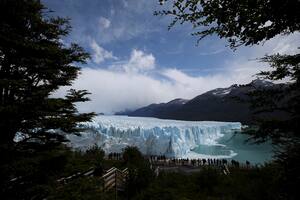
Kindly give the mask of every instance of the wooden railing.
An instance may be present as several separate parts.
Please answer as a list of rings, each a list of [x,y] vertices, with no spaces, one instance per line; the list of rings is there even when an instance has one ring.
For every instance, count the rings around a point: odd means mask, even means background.
[[[128,170],[126,167],[124,170],[120,170],[114,167],[111,168],[100,178],[103,179],[103,190],[106,191],[111,190],[109,189],[114,189],[117,191],[122,191],[126,188],[125,187],[126,180],[128,176]]]
[[[108,170],[107,171],[104,175],[99,178],[99,180],[101,180],[103,184],[100,187],[105,191],[107,191],[114,188],[114,189],[119,191],[123,191],[125,186],[126,180],[128,176],[128,170],[126,167],[124,170],[120,170],[114,167],[113,167]],[[76,173],[70,176],[61,178],[56,181],[63,184],[67,184],[70,181],[79,177],[86,176],[93,176],[95,170],[93,169],[95,168],[91,168],[86,171]]]
[[[85,176],[89,176],[93,175],[94,171],[94,168],[89,168],[89,169],[83,172],[79,172],[71,175],[67,177],[63,177],[57,180],[57,182],[64,184],[68,183],[70,181],[79,177]]]

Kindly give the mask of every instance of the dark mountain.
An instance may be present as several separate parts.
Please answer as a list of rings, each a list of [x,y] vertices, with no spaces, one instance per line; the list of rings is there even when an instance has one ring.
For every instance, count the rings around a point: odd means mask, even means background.
[[[115,113],[115,114],[120,115],[136,116],[145,117],[149,117],[166,118],[168,117],[170,112],[172,112],[176,110],[181,106],[185,104],[188,100],[178,98],[166,103],[152,104],[149,105],[145,107],[140,108],[134,111],[127,111]]]
[[[249,98],[248,93],[255,90],[264,89],[275,87],[275,84],[267,81],[257,79],[246,85],[233,85],[227,88],[219,88],[209,91],[198,96],[190,100],[179,99],[175,99],[167,103],[154,104],[144,107],[138,109],[134,111],[116,113],[125,115],[132,116],[155,117],[165,119],[171,119],[199,121],[238,121],[248,123],[252,121],[251,111],[248,104],[240,100],[248,100]]]

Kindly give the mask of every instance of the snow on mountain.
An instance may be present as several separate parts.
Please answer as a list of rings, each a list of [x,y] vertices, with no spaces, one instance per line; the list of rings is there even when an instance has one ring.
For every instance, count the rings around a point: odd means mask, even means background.
[[[181,104],[181,105],[186,103],[188,100],[179,98],[178,98],[176,99],[175,99],[171,101],[170,100],[167,104],[166,102],[167,105],[177,104]]]
[[[250,84],[253,86],[258,87],[270,87],[275,85],[271,82],[263,79],[257,79],[253,80]]]
[[[213,93],[211,94],[216,95],[220,95],[220,96],[229,94],[231,91],[231,89],[217,89],[211,92]]]
[[[163,155],[175,157],[188,157],[193,154],[195,158],[195,153],[191,152],[191,150],[201,144],[208,145],[216,145],[218,140],[226,134],[231,133],[235,130],[241,130],[241,123],[237,122],[215,122],[211,121],[193,122],[173,120],[167,120],[145,117],[110,116],[98,116],[91,122],[80,125],[87,129],[81,136],[72,135],[67,137],[69,138],[71,147],[85,149],[92,145],[96,144],[101,147],[107,152],[119,152],[127,146],[136,146],[140,149],[142,153],[147,154]]]
[[[268,81],[260,79],[257,79],[245,85],[239,85],[235,84],[225,88],[219,88],[211,90],[199,95],[190,100],[180,99],[175,99],[167,103],[152,104],[132,111],[120,112],[115,114],[142,117],[153,117],[163,119],[170,119],[194,121],[227,121],[225,122],[238,121],[247,124],[254,123],[253,116],[253,110],[249,106],[249,102],[250,98],[248,94],[254,91],[271,89],[279,86]]]

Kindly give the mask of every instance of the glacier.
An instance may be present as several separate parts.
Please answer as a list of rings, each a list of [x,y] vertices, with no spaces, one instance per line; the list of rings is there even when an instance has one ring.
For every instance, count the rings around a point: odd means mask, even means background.
[[[169,120],[145,117],[111,116],[102,115],[94,118],[93,121],[80,124],[81,127],[85,128],[85,131],[81,133],[81,136],[72,135],[68,135],[69,143],[73,148],[86,149],[95,144],[101,147],[106,153],[111,152],[120,152],[127,146],[137,146],[143,154],[152,155],[165,155],[169,157],[186,158],[203,158],[203,155],[193,152],[192,149],[200,145],[219,145],[218,140],[227,134],[231,134],[236,131],[240,131],[242,125],[238,122],[226,122],[204,121],[189,121]],[[225,158],[234,157],[232,156],[237,155],[233,152]]]

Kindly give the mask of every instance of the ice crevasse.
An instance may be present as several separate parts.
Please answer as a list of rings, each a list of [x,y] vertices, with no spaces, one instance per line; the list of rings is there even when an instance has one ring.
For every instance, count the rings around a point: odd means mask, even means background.
[[[186,157],[190,154],[191,150],[199,145],[216,145],[218,140],[226,134],[231,134],[235,131],[241,130],[241,123],[237,122],[225,122],[203,121],[194,121],[196,122],[173,120],[165,120],[153,118],[139,117],[115,116],[97,116],[90,122],[79,125],[84,127],[85,131],[81,133],[81,136],[72,135],[68,137],[71,146],[75,148],[85,149],[96,144],[105,150],[105,152],[120,152],[127,146],[135,146],[139,148],[142,153],[152,155],[165,155],[171,157],[178,157],[182,158]]]

